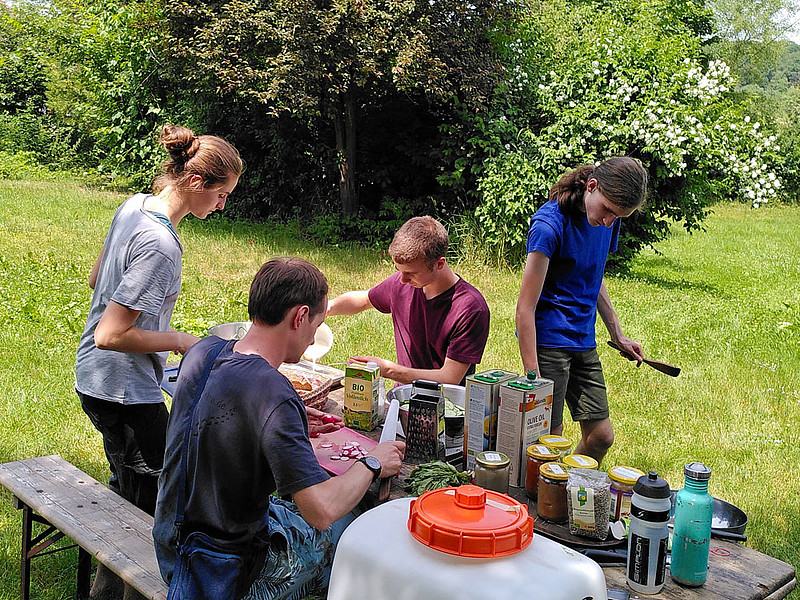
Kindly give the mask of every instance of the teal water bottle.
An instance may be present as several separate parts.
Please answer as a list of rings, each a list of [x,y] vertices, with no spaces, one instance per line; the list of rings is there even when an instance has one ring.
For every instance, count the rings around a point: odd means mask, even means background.
[[[671,561],[671,575],[673,580],[682,585],[694,587],[700,586],[705,582],[707,575],[713,505],[713,498],[708,492],[708,484],[712,469],[699,462],[693,462],[684,466],[685,487],[676,494],[675,514]]]

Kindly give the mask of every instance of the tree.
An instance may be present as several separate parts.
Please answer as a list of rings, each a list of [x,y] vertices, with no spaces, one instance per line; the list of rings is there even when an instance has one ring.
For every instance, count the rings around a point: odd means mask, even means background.
[[[342,212],[353,215],[359,208],[357,151],[359,117],[364,109],[396,94],[423,94],[434,101],[447,102],[457,99],[474,105],[489,97],[498,78],[498,64],[492,54],[491,34],[513,10],[513,1],[466,0],[333,0],[325,3],[314,0],[231,0],[227,2],[182,2],[170,0],[167,5],[172,34],[171,46],[177,49],[174,63],[197,93],[212,89],[223,95],[261,106],[264,117],[273,118],[285,113],[304,120],[311,129],[321,119],[333,127],[338,165],[339,193]]]

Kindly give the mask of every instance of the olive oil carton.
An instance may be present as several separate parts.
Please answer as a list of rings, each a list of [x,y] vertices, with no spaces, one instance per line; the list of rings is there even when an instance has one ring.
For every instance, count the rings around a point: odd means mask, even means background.
[[[530,371],[526,377],[508,381],[500,385],[499,396],[497,445],[496,450],[510,456],[510,485],[518,487],[524,485],[526,470],[526,455],[527,447],[536,443],[540,436],[549,433],[550,429],[554,381],[538,377]]]
[[[344,404],[343,417],[345,426],[364,431],[371,431],[375,426],[379,417],[379,387],[382,383],[380,376],[380,369],[376,363],[351,363],[345,367],[344,390]]]
[[[496,450],[498,413],[498,402],[500,385],[510,380],[518,378],[520,374],[499,370],[489,370],[466,377],[465,409],[464,455],[466,459],[466,468],[470,470],[474,469],[476,456],[482,451]]]

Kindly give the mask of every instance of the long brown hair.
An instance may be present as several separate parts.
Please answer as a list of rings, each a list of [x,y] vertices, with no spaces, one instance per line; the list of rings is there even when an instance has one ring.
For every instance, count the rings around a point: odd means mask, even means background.
[[[159,139],[161,144],[169,154],[169,158],[163,162],[161,172],[153,181],[153,191],[157,194],[169,185],[177,189],[187,189],[189,180],[194,175],[202,176],[204,188],[226,181],[231,175],[240,176],[244,169],[244,163],[235,147],[220,137],[209,135],[198,136],[189,128],[167,124],[162,129]]]
[[[648,173],[638,160],[628,157],[616,157],[607,160],[596,167],[592,165],[583,165],[565,174],[551,187],[549,197],[558,201],[561,211],[574,217],[584,211],[584,196],[588,180],[593,179],[597,180],[599,190],[610,202],[623,209],[635,209],[641,206],[645,199],[648,185]]]

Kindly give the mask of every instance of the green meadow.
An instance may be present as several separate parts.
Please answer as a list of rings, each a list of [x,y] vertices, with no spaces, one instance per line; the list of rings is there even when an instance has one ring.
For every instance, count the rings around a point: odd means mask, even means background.
[[[625,275],[607,277],[608,289],[627,335],[643,343],[646,356],[682,367],[680,376],[673,379],[644,365],[637,368],[606,346],[607,332],[598,323],[598,346],[606,377],[617,439],[603,466],[622,464],[659,472],[675,488],[683,487],[683,464],[697,459],[712,467],[711,493],[742,508],[749,515],[748,546],[800,567],[800,254],[800,207],[768,206],[755,210],[743,205],[717,205],[702,232],[689,235],[677,227],[668,239],[636,258]],[[88,275],[114,212],[125,197],[71,183],[0,181],[0,462],[56,453],[103,482],[109,478],[100,438],[82,412],[74,390],[73,359],[89,305]],[[276,255],[300,255],[316,263],[328,277],[332,294],[373,286],[394,270],[386,253],[354,248],[320,248],[300,239],[297,224],[245,224],[214,218],[206,222],[189,219],[178,228],[185,248],[183,286],[172,325],[198,334],[216,323],[246,319],[247,293],[252,276],[265,260]],[[522,269],[488,266],[468,257],[478,254],[454,248],[452,262],[460,274],[483,292],[492,312],[491,331],[481,368],[522,369],[514,333],[514,313]],[[394,357],[391,318],[376,312],[327,320],[337,338],[325,362],[342,362],[355,353]],[[21,518],[8,492],[0,491],[0,599],[18,597]],[[76,549],[33,561],[32,596],[45,599],[74,597]],[[566,434],[577,440],[577,429],[567,416]]]

